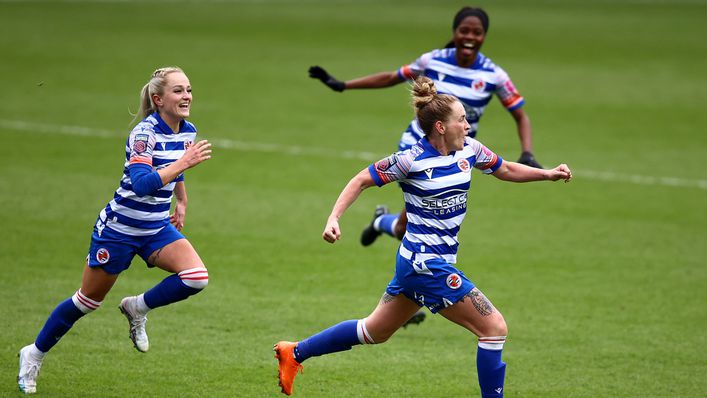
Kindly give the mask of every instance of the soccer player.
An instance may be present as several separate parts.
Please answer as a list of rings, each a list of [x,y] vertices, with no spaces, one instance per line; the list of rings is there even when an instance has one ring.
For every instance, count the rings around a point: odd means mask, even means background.
[[[421,55],[417,60],[394,71],[381,72],[347,81],[339,81],[318,65],[309,69],[310,77],[319,79],[330,88],[339,92],[349,89],[378,88],[390,87],[405,81],[413,80],[419,76],[425,76],[433,80],[439,92],[456,96],[465,108],[470,128],[468,134],[473,139],[476,135],[479,121],[486,107],[495,93],[515,121],[522,151],[518,162],[537,168],[543,168],[535,159],[532,153],[532,131],[530,121],[523,108],[524,99],[516,89],[507,73],[480,52],[489,28],[489,17],[482,8],[463,7],[453,18],[453,38],[444,49],[436,49]],[[360,239],[362,245],[367,246],[371,244],[383,233],[402,239],[407,225],[407,215],[404,209],[398,214],[389,214],[386,206],[377,206],[371,223],[363,231]],[[402,135],[398,150],[410,149],[424,134],[418,120],[413,120]]]
[[[145,328],[147,311],[182,300],[201,291],[208,283],[208,272],[198,254],[181,232],[185,221],[187,198],[183,172],[211,158],[211,144],[204,140],[194,143],[197,128],[185,119],[190,115],[192,92],[190,81],[182,70],[176,67],[156,69],[142,91],[138,117],[143,118],[133,129],[126,141],[124,171],[118,187],[108,205],[101,210],[94,227],[80,289],[57,306],[49,317],[33,343],[20,349],[18,384],[20,391],[28,394],[36,392],[36,380],[45,355],[73,325],[81,317],[99,308],[121,272],[127,269],[136,253],[144,260],[148,267],[158,267],[172,274],[151,289],[137,296],[123,298],[118,308],[128,320],[131,341],[138,351],[145,352],[150,348]],[[174,212],[170,215],[171,198],[176,197]]]
[[[394,276],[374,311],[364,319],[344,321],[298,342],[279,341],[274,347],[279,369],[279,383],[284,394],[291,395],[296,374],[308,358],[351,349],[354,345],[384,343],[421,307],[425,306],[433,313],[439,313],[478,336],[477,359],[478,380],[483,398],[503,396],[505,364],[500,357],[507,333],[507,326],[502,315],[473,283],[455,266],[459,242],[457,236],[467,209],[467,195],[470,188],[472,166],[501,180],[516,182],[570,180],[572,176],[568,165],[562,164],[550,170],[535,168],[502,159],[468,134],[471,127],[461,101],[454,96],[436,93],[435,85],[429,78],[421,77],[416,80],[413,90],[413,101],[418,122],[425,136],[410,148],[374,163],[354,176],[343,189],[334,205],[323,232],[323,238],[332,244],[341,238],[339,219],[362,191],[374,185],[380,186],[397,181],[403,189],[409,220],[407,231],[399,247]]]

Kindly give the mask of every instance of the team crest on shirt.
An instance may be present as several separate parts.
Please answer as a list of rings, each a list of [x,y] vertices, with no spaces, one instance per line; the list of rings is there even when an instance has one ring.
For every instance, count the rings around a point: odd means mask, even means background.
[[[456,273],[452,273],[447,277],[446,282],[447,286],[452,289],[457,289],[461,287],[462,285],[462,280],[460,276]]]
[[[133,151],[138,154],[140,154],[146,151],[147,149],[148,144],[149,136],[145,134],[136,134],[135,137],[133,144]]]
[[[471,167],[469,161],[465,158],[463,158],[458,160],[457,164],[460,170],[466,173],[470,172]]]
[[[101,264],[105,264],[109,261],[110,257],[110,255],[109,251],[105,248],[99,248],[97,252],[96,253],[96,257],[97,261]]]
[[[475,91],[479,92],[483,92],[486,86],[486,83],[482,80],[474,80],[471,85],[471,86]]]

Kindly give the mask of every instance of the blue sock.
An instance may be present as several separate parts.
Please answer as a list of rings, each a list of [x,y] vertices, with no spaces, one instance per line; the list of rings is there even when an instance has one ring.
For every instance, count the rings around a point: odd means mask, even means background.
[[[506,365],[505,363],[501,361],[502,350],[490,350],[479,347],[477,349],[477,368],[479,384],[481,389],[482,398],[502,398]]]
[[[395,237],[394,227],[397,223],[398,217],[399,219],[399,214],[385,214],[381,216],[377,219],[378,225],[376,229],[389,235]]]
[[[70,297],[59,304],[50,315],[35,341],[35,346],[41,351],[46,353],[60,340],[62,336],[68,332],[76,321],[86,314],[80,310],[74,303]]]
[[[352,348],[352,346],[362,344],[358,337],[357,328],[358,320],[347,320],[322,331],[299,342],[295,349],[295,359],[300,363],[311,357],[348,350]]]
[[[163,280],[158,284],[144,293],[144,300],[146,305],[152,309],[167,305],[176,302],[183,300],[194,294],[199,292],[202,290],[187,286],[177,274],[173,274]]]

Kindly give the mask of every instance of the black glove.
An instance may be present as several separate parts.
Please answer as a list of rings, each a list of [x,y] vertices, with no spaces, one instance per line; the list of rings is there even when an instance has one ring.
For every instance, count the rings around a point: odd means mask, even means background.
[[[523,151],[521,155],[517,162],[528,166],[541,169],[543,168],[535,159],[532,153],[527,151]]]
[[[346,88],[344,82],[340,81],[328,74],[326,70],[318,66],[313,66],[309,68],[309,76],[312,78],[319,79],[323,83],[333,90],[338,92],[342,92]]]

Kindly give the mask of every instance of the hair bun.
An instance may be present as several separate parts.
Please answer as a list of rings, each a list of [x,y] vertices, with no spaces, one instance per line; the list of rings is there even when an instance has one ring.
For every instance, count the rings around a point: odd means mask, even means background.
[[[437,91],[433,81],[426,77],[423,76],[416,79],[412,89],[413,101],[414,107],[418,109],[422,108],[431,102],[434,98],[437,93]]]

